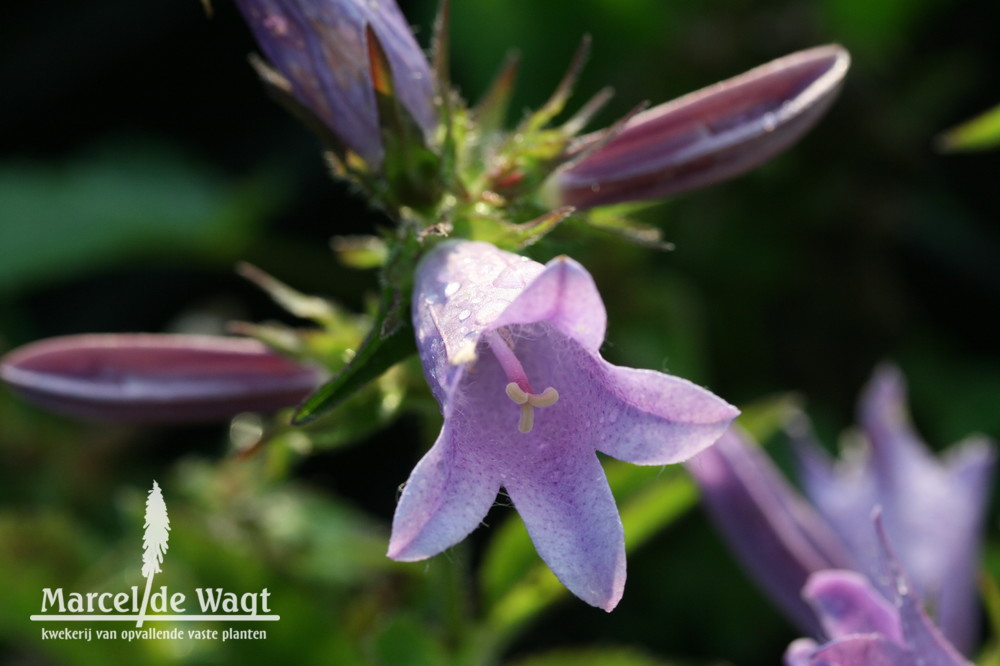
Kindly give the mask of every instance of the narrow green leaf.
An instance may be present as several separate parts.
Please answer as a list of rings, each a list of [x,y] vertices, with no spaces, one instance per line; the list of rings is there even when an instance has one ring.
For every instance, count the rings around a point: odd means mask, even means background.
[[[521,224],[514,224],[502,219],[491,217],[476,217],[469,220],[471,238],[491,243],[501,248],[514,251],[522,249],[535,243],[551,231],[561,222],[571,215],[575,210],[571,207],[563,207],[544,214],[537,218]]]
[[[413,234],[408,231],[392,248],[389,259],[383,270],[379,310],[366,337],[349,363],[331,380],[318,389],[299,406],[291,419],[292,425],[302,425],[310,422],[334,408],[367,384],[379,377],[390,368],[414,354],[416,350],[413,328],[408,316],[412,278],[420,248]]]
[[[246,262],[239,262],[237,266],[237,272],[242,276],[255,284],[261,289],[270,295],[275,302],[290,313],[298,317],[311,320],[328,329],[336,327],[344,319],[344,315],[334,303],[322,298],[304,294],[283,283],[255,266]]]
[[[984,651],[984,656],[978,663],[982,666],[995,666],[1000,665],[1000,618],[1000,587],[996,578],[985,566],[980,574],[980,589],[993,639]]]
[[[501,131],[504,127],[519,68],[519,56],[515,53],[508,53],[497,75],[486,92],[473,109],[472,114],[478,129],[482,134],[491,134]]]
[[[612,235],[640,246],[663,251],[668,251],[674,248],[673,244],[662,240],[662,231],[657,228],[629,218],[613,210],[608,210],[609,207],[600,207],[579,218],[592,228]]]
[[[736,422],[759,442],[765,442],[780,432],[796,418],[802,416],[802,401],[796,394],[785,393],[761,398],[745,405],[741,405],[741,413]]]
[[[940,150],[948,152],[957,151],[969,151],[986,150],[1000,146],[1000,105],[991,109],[949,130],[938,137],[938,146]]]
[[[374,326],[354,358],[338,375],[311,394],[297,409],[292,418],[292,425],[303,425],[316,419],[324,413],[333,409],[370,382],[376,379],[393,366],[416,353],[416,349],[412,325],[405,319],[385,337],[380,334],[381,323],[386,319],[382,317]]]
[[[529,134],[538,131],[544,127],[563,110],[584,67],[591,45],[591,37],[585,34],[578,47],[564,76],[547,102],[535,112],[527,117],[518,132]]]
[[[379,237],[367,235],[352,235],[350,236],[336,236],[331,241],[331,247],[341,264],[354,269],[365,270],[383,266],[388,261],[389,249],[385,241]]]

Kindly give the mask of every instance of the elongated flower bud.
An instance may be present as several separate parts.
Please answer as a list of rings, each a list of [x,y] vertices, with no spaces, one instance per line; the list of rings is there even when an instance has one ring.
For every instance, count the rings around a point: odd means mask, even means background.
[[[224,420],[244,411],[271,411],[298,403],[320,382],[318,371],[278,355],[254,340],[188,335],[116,334],[68,336],[39,341],[14,350],[0,362],[0,377],[30,402],[58,413],[89,420],[137,423],[172,423]]]
[[[819,120],[836,96],[849,65],[849,54],[840,46],[830,45],[797,52],[634,116],[614,138],[581,161],[557,174],[553,183],[559,204],[585,208],[636,200],[653,199],[718,182],[758,166],[794,143]],[[596,142],[601,138],[599,132],[582,140]]]
[[[344,145],[361,156],[370,167],[376,168],[381,164],[384,153],[365,28],[369,26],[387,55],[392,71],[394,88],[401,103],[425,133],[430,133],[436,125],[436,113],[433,105],[434,87],[430,67],[394,0],[236,0],[262,50],[275,68],[288,82],[296,98],[329,127]]]

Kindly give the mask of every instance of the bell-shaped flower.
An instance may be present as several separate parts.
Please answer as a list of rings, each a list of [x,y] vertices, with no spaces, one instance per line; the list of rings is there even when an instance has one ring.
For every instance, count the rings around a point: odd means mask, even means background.
[[[738,412],[735,408],[691,382],[658,372],[613,366],[599,355],[606,328],[605,308],[589,273],[571,258],[559,257],[544,265],[479,242],[446,242],[434,249],[418,267],[413,298],[413,319],[424,372],[444,415],[444,426],[435,444],[417,465],[404,488],[394,518],[388,556],[409,562],[428,558],[457,543],[477,527],[493,504],[501,486],[521,515],[538,553],[568,590],[592,605],[611,611],[621,598],[625,579],[624,530],[596,451],[636,464],[661,465],[684,461],[715,442]]]
[[[363,158],[375,170],[381,165],[384,153],[376,95],[373,83],[367,29],[372,33],[387,56],[396,96],[421,129],[428,135],[436,127],[437,119],[434,103],[434,82],[428,62],[394,0],[236,0],[261,49],[289,86],[296,99],[332,130],[340,142]]]
[[[322,380],[318,370],[283,357],[255,340],[198,335],[130,334],[93,334],[52,338],[35,342],[11,351],[0,362],[0,377],[29,401],[54,412],[88,420],[139,423],[185,423],[228,419],[243,411],[271,411],[291,406],[305,397]]]
[[[820,636],[817,617],[797,596],[810,574],[826,569],[849,569],[865,575],[879,586],[879,546],[873,530],[865,529],[874,506],[882,506],[885,526],[919,595],[933,607],[936,621],[949,640],[962,651],[970,650],[975,642],[976,610],[974,578],[981,531],[995,456],[994,446],[983,438],[975,438],[950,449],[942,463],[935,459],[916,436],[906,417],[903,379],[898,370],[887,366],[877,369],[860,402],[860,418],[864,433],[855,447],[846,451],[844,460],[836,465],[809,439],[803,427],[795,433],[804,462],[803,483],[809,502],[791,487],[762,452],[744,435],[732,429],[718,444],[689,462],[688,469],[699,483],[710,515],[741,561],[782,610],[805,631]]]
[[[798,437],[803,465],[802,481],[807,496],[842,538],[862,566],[861,572],[874,576],[880,546],[873,531],[865,528],[873,506],[882,506],[885,529],[920,596],[934,605],[938,625],[952,641],[963,650],[970,649],[976,637],[977,615],[977,560],[996,456],[995,447],[984,437],[972,436],[949,449],[942,460],[936,459],[914,430],[907,413],[905,380],[897,368],[887,365],[877,368],[859,403],[860,439],[847,448],[842,460],[835,464],[805,431]]]
[[[590,144],[601,147],[556,174],[548,188],[555,193],[551,204],[586,208],[629,201],[660,198],[734,177],[764,163],[797,141],[818,121],[836,97],[849,66],[849,53],[838,45],[828,45],[797,52],[636,115],[607,143],[601,132],[582,138],[578,151]]]
[[[878,577],[882,593],[864,576],[854,571],[830,570],[817,572],[809,578],[802,592],[804,598],[814,610],[822,625],[824,638],[829,641],[821,645],[806,637],[793,642],[785,653],[785,666],[971,666],[948,641],[927,615],[917,594],[890,548],[880,521],[875,529],[869,528],[879,550],[878,561],[881,571]]]

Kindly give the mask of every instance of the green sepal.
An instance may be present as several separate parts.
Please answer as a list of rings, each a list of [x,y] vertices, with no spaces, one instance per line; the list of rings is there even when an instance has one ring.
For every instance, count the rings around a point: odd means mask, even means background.
[[[412,324],[408,315],[413,275],[420,247],[412,232],[404,231],[383,271],[379,308],[368,333],[354,356],[340,372],[309,396],[295,411],[291,420],[292,425],[304,425],[336,407],[360,389],[379,377],[391,367],[416,353],[416,347]]]
[[[463,231],[470,239],[488,242],[502,249],[513,251],[520,250],[537,242],[573,213],[575,209],[571,207],[563,207],[544,214],[530,221],[518,224],[512,223],[499,216],[470,216],[463,227]]]

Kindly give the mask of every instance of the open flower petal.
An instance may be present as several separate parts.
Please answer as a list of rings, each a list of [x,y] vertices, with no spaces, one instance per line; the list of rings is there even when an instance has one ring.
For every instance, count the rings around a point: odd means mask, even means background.
[[[878,635],[869,634],[867,635],[856,635],[834,641],[823,646],[814,651],[806,663],[812,666],[916,666],[924,662],[918,662],[913,655],[886,638]]]
[[[512,501],[523,519],[537,551],[559,580],[573,593],[591,605],[610,611],[618,604],[623,592],[626,574],[626,565],[623,527],[608,483],[596,455],[574,457],[567,460],[561,459],[558,449],[549,449],[546,454],[522,458],[518,469],[511,469],[504,483]]]
[[[872,529],[865,529],[873,506],[882,506],[886,530],[919,595],[933,605],[938,624],[951,641],[962,650],[971,649],[975,642],[977,621],[975,565],[996,455],[992,442],[980,437],[972,438],[950,449],[942,462],[936,459],[914,430],[907,413],[905,381],[899,369],[887,364],[878,367],[859,401],[859,418],[863,435],[844,450],[844,459],[835,465],[819,448],[806,430],[799,428],[796,437],[803,455],[805,491],[863,564],[864,571],[874,578],[881,548]]]
[[[880,595],[865,576],[856,572],[844,570],[827,570],[812,574],[803,590],[803,596],[815,609],[827,636],[831,638],[839,638],[854,634],[878,633],[903,646],[903,636],[899,618],[893,606]]]
[[[462,540],[479,525],[493,503],[499,489],[499,480],[475,458],[476,450],[463,441],[461,435],[470,433],[468,428],[457,427],[444,429],[435,445],[422,459],[413,471],[403,491],[395,514],[388,552],[389,557],[402,561],[421,560],[436,554]]]
[[[484,243],[446,242],[433,249],[418,267],[412,311],[419,352],[428,380],[446,418],[442,437],[415,470],[397,508],[389,556],[413,560],[432,555],[464,536],[482,517],[499,485],[505,488],[523,519],[541,557],[572,592],[594,605],[610,611],[620,600],[625,578],[624,539],[613,497],[596,455],[597,450],[638,462],[657,464],[682,460],[709,446],[737,414],[737,410],[705,390],[660,373],[622,369],[607,363],[598,352],[607,325],[604,307],[590,274],[572,259],[560,256],[544,266]],[[447,503],[471,504],[450,509]]]
[[[599,450],[620,460],[641,465],[660,465],[684,462],[718,440],[738,413],[734,407],[720,400],[712,393],[684,379],[649,370],[619,367],[605,362],[606,384],[613,398],[604,403],[605,407],[597,426],[601,433]]]

